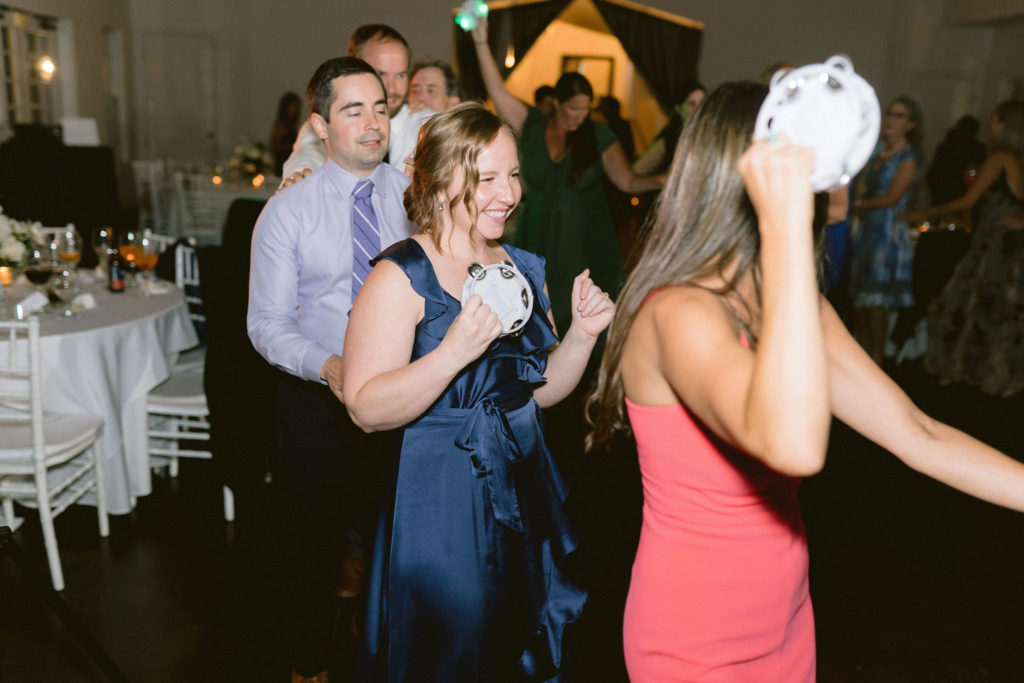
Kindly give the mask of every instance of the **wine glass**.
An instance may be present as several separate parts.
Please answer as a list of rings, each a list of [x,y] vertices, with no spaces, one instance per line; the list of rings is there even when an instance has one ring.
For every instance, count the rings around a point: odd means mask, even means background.
[[[49,302],[46,308],[53,310],[58,304],[62,304],[57,313],[58,318],[65,319],[78,317],[67,302],[54,289],[69,290],[73,289],[74,282],[68,271],[64,270],[64,266],[56,257],[56,244],[51,244],[44,248],[33,248],[27,253],[26,265],[23,270],[27,279],[39,289],[40,293],[45,294]]]
[[[125,263],[126,267],[131,275],[131,282],[135,283],[135,276],[138,270],[137,257],[144,252],[141,242],[143,237],[141,232],[133,229],[122,231],[119,241],[119,252],[122,259]]]
[[[109,252],[112,247],[113,241],[113,229],[109,226],[98,226],[93,231],[91,237],[91,242],[93,250],[102,269],[105,273],[108,267]]]
[[[70,264],[74,269],[80,261],[82,256],[83,242],[80,234],[73,224],[68,224],[64,230],[60,232],[58,246],[58,257],[62,262]]]
[[[46,285],[52,278],[54,274],[54,264],[49,257],[48,250],[39,248],[31,248],[26,255],[26,264],[23,269],[23,272],[30,283],[36,286],[41,293],[46,293]]]
[[[76,271],[77,263],[81,260],[82,252],[82,237],[71,223],[55,235],[50,246],[56,277],[50,282],[55,295],[65,301],[74,295],[78,288],[78,280]],[[66,306],[63,314],[67,317],[72,317],[71,308]]]
[[[57,288],[67,292],[74,292],[78,288],[77,265],[81,261],[83,250],[83,239],[73,224],[69,223],[56,237],[56,250],[59,263],[60,278],[57,282]]]
[[[142,235],[139,245],[142,251],[136,255],[135,262],[140,271],[142,271],[142,291],[143,295],[148,296],[152,293],[153,275],[152,271],[155,269],[159,259],[158,242],[150,237],[148,230]]]

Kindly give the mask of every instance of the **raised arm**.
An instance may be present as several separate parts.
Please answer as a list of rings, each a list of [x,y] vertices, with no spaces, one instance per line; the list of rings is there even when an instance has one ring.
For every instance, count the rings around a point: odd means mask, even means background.
[[[614,314],[615,306],[607,293],[603,291],[591,280],[588,269],[575,278],[570,301],[564,304],[572,306],[572,321],[566,334],[549,355],[547,368],[545,372],[548,382],[534,391],[534,398],[542,408],[552,406],[564,399],[575,389],[585,370],[598,337],[610,322]]]
[[[933,419],[916,407],[905,393],[876,365],[851,336],[829,304],[823,303],[823,322],[828,355],[832,411],[837,417],[864,436],[890,451],[913,469],[964,492],[986,501],[1024,512],[1024,464],[1013,459],[956,429]]]
[[[411,423],[431,406],[463,368],[482,354],[501,331],[501,324],[488,307],[481,305],[479,295],[472,297],[452,324],[439,346],[414,362],[410,362],[417,323],[424,315],[424,301],[412,288],[407,276],[397,265],[383,259],[371,272],[352,309],[345,339],[343,372],[345,404],[354,422],[365,431],[393,429]]]
[[[620,142],[616,141],[607,147],[602,154],[602,164],[608,178],[622,191],[628,193],[640,193],[657,190],[663,186],[665,177],[663,174],[651,176],[638,175],[630,165]]]
[[[743,407],[744,423],[758,426],[761,452],[771,457],[769,464],[787,474],[800,475],[814,473],[823,465],[830,420],[827,407],[827,380],[812,232],[813,206],[809,175],[814,165],[814,151],[783,143],[755,142],[737,163],[757,215],[761,239],[762,299],[762,329]]]
[[[471,32],[480,69],[481,75],[490,98],[493,102],[499,116],[518,133],[521,133],[529,110],[528,106],[509,91],[506,87],[502,78],[487,41],[488,26],[486,17],[481,17],[478,24]]]

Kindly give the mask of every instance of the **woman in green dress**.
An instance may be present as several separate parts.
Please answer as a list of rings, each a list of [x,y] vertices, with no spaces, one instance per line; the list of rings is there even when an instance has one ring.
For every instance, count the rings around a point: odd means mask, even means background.
[[[587,79],[578,73],[564,73],[555,85],[557,102],[550,118],[520,100],[507,90],[487,43],[487,23],[484,17],[472,33],[484,83],[499,115],[519,136],[522,180],[525,192],[514,240],[515,245],[544,257],[550,298],[565,301],[570,295],[574,277],[584,268],[590,267],[592,280],[615,297],[623,279],[623,268],[616,230],[601,184],[602,172],[623,192],[638,193],[660,189],[665,176],[639,176],[632,171],[624,150],[609,127],[590,118],[593,91]],[[569,310],[555,311],[557,330],[566,330],[571,318]]]

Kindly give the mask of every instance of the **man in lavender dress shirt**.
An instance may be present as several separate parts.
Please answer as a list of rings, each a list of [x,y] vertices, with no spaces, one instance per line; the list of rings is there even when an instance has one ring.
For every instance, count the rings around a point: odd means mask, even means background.
[[[379,228],[381,250],[415,231],[405,214],[402,198],[409,179],[382,161],[388,148],[390,126],[386,91],[376,71],[360,58],[344,57],[330,60],[319,67],[307,89],[312,126],[326,147],[328,159],[324,166],[271,199],[260,216],[253,234],[247,330],[254,346],[263,357],[285,372],[277,395],[277,412],[290,533],[287,562],[291,565],[293,680],[323,680],[328,667],[335,589],[348,535],[368,544],[377,508],[382,445],[352,424],[342,403],[341,369],[343,344],[352,299],[353,250],[352,221],[355,187],[364,178],[373,182],[370,203]]]

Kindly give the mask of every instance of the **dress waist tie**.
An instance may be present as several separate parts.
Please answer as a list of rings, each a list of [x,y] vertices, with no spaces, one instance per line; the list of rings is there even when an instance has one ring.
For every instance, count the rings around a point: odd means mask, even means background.
[[[526,406],[530,399],[528,395],[498,404],[492,398],[485,398],[470,410],[456,439],[456,446],[468,452],[475,476],[484,478],[495,520],[502,525],[518,532],[523,531],[518,495],[515,486],[514,473],[515,463],[523,459],[523,452],[510,426],[506,412]]]

